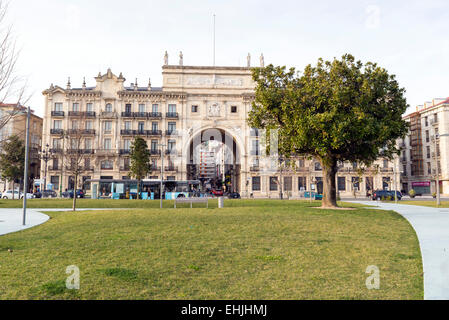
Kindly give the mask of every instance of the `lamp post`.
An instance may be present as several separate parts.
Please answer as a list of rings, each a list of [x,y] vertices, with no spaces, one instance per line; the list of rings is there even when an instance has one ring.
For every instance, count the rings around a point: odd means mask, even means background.
[[[28,184],[28,174],[29,152],[29,135],[30,111],[30,107],[27,108],[26,128],[25,149],[25,154],[24,175],[24,182],[23,209],[23,225],[27,224],[26,223],[26,212]]]
[[[46,188],[46,179],[47,173],[48,161],[50,160],[52,153],[52,152],[49,148],[49,144],[47,143],[44,149],[40,151],[40,155],[41,159],[45,162],[44,175],[44,191]],[[42,192],[42,188],[41,186],[41,190]]]
[[[162,210],[163,206],[163,198],[162,200],[163,194],[163,179],[164,161],[164,150],[165,144],[161,144],[157,145],[161,148],[161,171],[160,188],[160,207]]]
[[[282,164],[284,160],[281,156],[279,159],[279,165],[280,177],[279,181],[280,193],[280,200],[283,200],[283,193],[282,176]]]
[[[396,161],[394,156],[393,159],[393,189],[395,201],[395,204],[397,204],[397,196],[396,187],[397,183],[396,178]]]
[[[435,136],[434,140],[435,156],[435,163],[436,170],[435,174],[436,180],[436,192],[437,206],[441,205],[440,204],[440,197],[439,178],[439,167],[438,163],[437,144],[437,140],[441,137],[445,137],[449,136],[449,134],[440,134],[436,133]]]

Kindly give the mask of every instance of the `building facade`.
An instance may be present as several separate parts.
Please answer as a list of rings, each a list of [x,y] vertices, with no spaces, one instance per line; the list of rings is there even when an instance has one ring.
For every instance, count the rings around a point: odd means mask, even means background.
[[[401,165],[401,176],[402,190],[407,191],[413,189],[419,194],[431,194],[436,192],[436,175],[438,170],[440,193],[449,195],[449,98],[444,99],[435,99],[420,106],[418,106],[414,112],[403,118],[410,123],[410,129],[409,133],[405,139],[399,141],[402,151],[400,159]]]
[[[46,180],[57,190],[72,189],[73,177],[65,169],[63,158],[67,151],[69,142],[64,139],[66,132],[81,131],[83,135],[82,147],[89,156],[85,158],[85,169],[79,181],[89,193],[90,186],[82,181],[116,179],[126,179],[129,172],[129,150],[134,138],[140,136],[146,140],[151,154],[152,171],[147,178],[155,180],[160,179],[162,165],[164,180],[201,180],[213,185],[214,181],[226,181],[226,191],[238,191],[244,196],[279,198],[282,190],[284,197],[300,197],[303,191],[322,188],[322,170],[318,162],[312,159],[300,158],[293,159],[289,165],[274,163],[272,158],[263,156],[263,136],[260,131],[249,127],[246,120],[254,98],[254,89],[249,58],[247,67],[220,67],[184,66],[181,54],[177,65],[169,65],[167,54],[162,68],[163,82],[162,87],[153,87],[150,82],[145,86],[139,86],[136,81],[125,87],[125,79],[121,73],[117,76],[111,70],[97,76],[95,86],[89,87],[84,83],[81,88],[72,88],[69,80],[65,88],[51,85],[45,92],[45,109],[43,141],[52,147],[52,159],[49,163]],[[368,190],[391,188],[393,181],[393,167],[390,161],[381,159],[371,168],[362,174],[356,164],[341,164],[337,180],[341,196],[365,196]]]
[[[15,104],[0,104],[0,121],[1,125],[0,132],[0,142],[6,142],[11,135],[16,135],[25,142],[26,132],[26,117],[27,119],[26,110],[28,109],[22,106],[19,107]],[[42,118],[34,114],[34,110],[31,110],[30,119],[30,125],[29,136],[30,140],[29,151],[29,156],[30,182],[34,179],[40,177],[40,171],[41,163],[39,153],[41,149],[42,142],[43,120]],[[2,179],[0,183],[0,190],[3,191],[12,187],[12,182]],[[31,183],[28,185],[32,186]]]

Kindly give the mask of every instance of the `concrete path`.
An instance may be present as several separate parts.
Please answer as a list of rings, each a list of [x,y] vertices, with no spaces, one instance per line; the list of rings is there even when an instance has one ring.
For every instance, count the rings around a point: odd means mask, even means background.
[[[5,209],[0,209],[0,235],[2,235],[22,230],[36,226],[45,222],[50,218],[46,215],[38,211],[40,210],[42,211],[44,209],[27,209],[26,214],[26,226],[22,225],[23,221],[23,208],[9,208]]]
[[[377,209],[393,210],[405,217],[416,231],[420,245],[423,260],[424,278],[424,299],[431,300],[449,299],[449,208],[437,208],[389,203],[383,203],[372,201],[351,201],[368,205],[377,205]]]

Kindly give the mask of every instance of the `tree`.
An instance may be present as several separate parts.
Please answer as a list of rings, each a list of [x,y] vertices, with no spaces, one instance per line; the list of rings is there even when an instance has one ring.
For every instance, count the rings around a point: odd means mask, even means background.
[[[25,147],[23,142],[17,135],[12,135],[7,140],[2,143],[2,152],[0,155],[0,172],[3,178],[13,182],[13,192],[15,188],[15,181],[21,178],[23,174],[24,170],[25,156]],[[24,194],[26,194],[27,190],[24,190]],[[14,191],[13,194],[13,200],[14,198]]]
[[[6,105],[13,108],[8,111],[0,110],[0,129],[4,127],[11,119],[24,109],[20,103],[24,104],[30,97],[25,97],[26,79],[17,74],[17,70],[16,66],[19,56],[12,30],[11,25],[7,25],[6,19],[7,11],[7,5],[4,1],[0,0],[0,103],[4,104],[9,100],[14,99],[15,103]]]
[[[369,165],[380,156],[390,158],[399,151],[396,145],[396,139],[405,136],[409,125],[401,118],[407,107],[403,88],[399,87],[394,75],[390,75],[384,68],[379,67],[376,63],[355,61],[353,55],[345,54],[341,60],[324,61],[320,58],[316,66],[308,65],[301,75],[296,73],[294,68],[278,67],[271,65],[253,70],[253,79],[256,85],[255,98],[247,122],[254,128],[279,129],[279,153],[285,155],[302,154],[318,158],[323,168],[323,207],[336,207],[336,187],[335,178],[338,161],[358,162]]]
[[[64,143],[66,147],[62,155],[64,167],[67,173],[74,177],[73,194],[72,210],[76,212],[76,199],[77,201],[76,191],[78,187],[78,179],[85,171],[90,169],[86,163],[86,159],[90,159],[93,152],[92,146],[87,146],[85,141],[86,135],[91,129],[86,129],[86,119],[80,111],[76,121],[72,121],[72,128],[65,131],[63,135]]]
[[[131,146],[130,153],[130,176],[136,178],[138,181],[138,190],[137,194],[138,200],[140,197],[140,190],[141,180],[147,175],[151,172],[150,155],[146,141],[140,137],[136,137],[133,142]]]

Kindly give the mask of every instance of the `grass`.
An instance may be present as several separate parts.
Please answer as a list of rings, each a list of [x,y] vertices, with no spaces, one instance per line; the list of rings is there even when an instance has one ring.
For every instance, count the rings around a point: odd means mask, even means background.
[[[156,208],[69,212],[48,212],[52,219],[37,227],[0,237],[0,299],[423,299],[422,261],[418,242],[415,232],[407,221],[394,212],[359,207],[355,210],[324,210],[310,207],[310,202],[267,200],[227,200],[223,209],[161,209]],[[65,289],[66,268],[71,264],[80,268],[80,290]],[[380,270],[380,290],[367,290],[365,283],[367,278],[366,267],[376,265]],[[148,201],[147,205],[155,207],[159,202]],[[146,201],[126,201],[138,204]]]
[[[422,206],[433,207],[437,207],[436,202],[436,200],[427,200],[429,201],[423,200],[411,201],[403,200],[402,200],[398,203],[402,204],[413,205]],[[449,208],[449,201],[441,201],[439,208]]]

